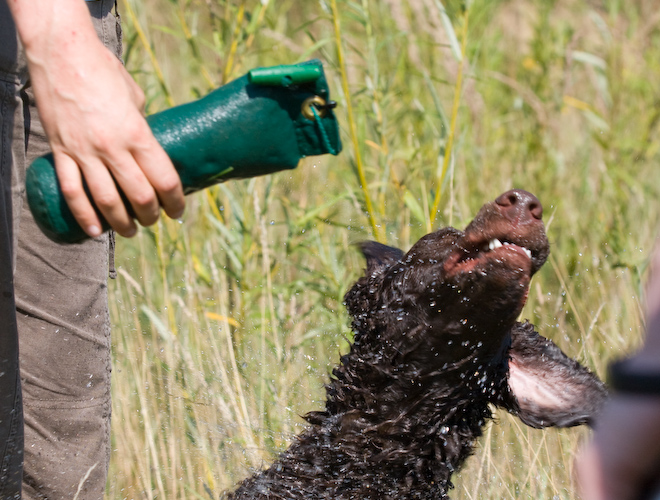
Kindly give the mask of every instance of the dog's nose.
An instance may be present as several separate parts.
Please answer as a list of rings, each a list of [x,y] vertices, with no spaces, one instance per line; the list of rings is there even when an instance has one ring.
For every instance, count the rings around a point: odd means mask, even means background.
[[[518,220],[523,221],[530,218],[539,220],[542,218],[543,210],[541,203],[534,195],[524,190],[515,189],[506,192],[499,196],[494,202],[500,207],[502,213],[510,220]]]

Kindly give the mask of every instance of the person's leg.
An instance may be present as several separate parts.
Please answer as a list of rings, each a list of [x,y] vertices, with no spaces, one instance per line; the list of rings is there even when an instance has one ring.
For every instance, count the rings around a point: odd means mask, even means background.
[[[17,94],[22,81],[19,71],[17,36],[5,0],[0,0],[0,499],[20,499],[23,456],[23,419],[20,387],[18,341],[13,282],[13,273],[15,242],[13,235],[12,192],[11,188],[17,152],[19,162],[24,155],[24,150],[14,145],[23,144],[22,103]]]
[[[76,245],[60,245],[51,241],[39,231],[25,202],[22,207],[15,282],[20,344],[20,355],[25,425],[24,499],[46,498],[53,499],[74,498],[80,488],[79,498],[91,499],[103,497],[109,457],[110,381],[110,333],[107,306],[108,236]],[[28,161],[48,151],[46,141],[39,137],[41,130],[34,106],[30,101],[32,116]]]
[[[25,455],[23,493],[25,499],[67,499],[76,497],[90,500],[103,498],[110,453],[110,332],[107,302],[108,248],[107,236],[76,245],[59,245],[46,238],[37,227],[25,203],[20,208],[20,223],[15,280],[25,421]],[[114,0],[88,2],[100,39],[108,46],[119,52],[117,21],[112,11]],[[47,152],[48,146],[29,87],[25,92],[29,113],[29,136],[26,163]]]
[[[0,498],[20,499],[23,456],[23,427],[19,370],[18,338],[13,283],[13,260],[11,184],[13,157],[12,144],[15,112],[17,108],[15,90],[18,85],[14,82],[10,82],[11,76],[0,71]]]

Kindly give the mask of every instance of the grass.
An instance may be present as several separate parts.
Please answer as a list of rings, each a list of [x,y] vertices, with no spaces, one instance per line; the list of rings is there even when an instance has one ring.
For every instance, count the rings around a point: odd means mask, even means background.
[[[338,157],[307,158],[296,170],[222,185],[190,196],[183,222],[165,220],[118,244],[118,277],[110,286],[114,362],[113,453],[107,495],[108,499],[215,498],[282,450],[303,425],[300,415],[322,407],[324,381],[351,337],[342,303],[343,294],[364,266],[353,244],[369,237],[406,249],[432,227],[465,225],[483,203],[514,186],[532,191],[542,200],[553,256],[534,279],[523,315],[570,354],[603,375],[608,361],[631,351],[639,343],[643,326],[643,276],[660,220],[659,148],[660,19],[650,1],[512,0],[508,1],[370,0],[295,1],[291,0],[124,0],[126,64],[147,94],[149,112],[189,101],[255,67],[322,58],[338,109],[345,151]],[[462,472],[455,476],[454,499],[568,499],[577,496],[571,479],[573,454],[586,433],[584,429],[536,431],[499,412]]]

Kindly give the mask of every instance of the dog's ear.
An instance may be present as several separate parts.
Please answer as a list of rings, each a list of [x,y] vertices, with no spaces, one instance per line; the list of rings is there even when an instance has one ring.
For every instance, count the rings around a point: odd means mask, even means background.
[[[373,308],[378,299],[377,284],[383,273],[382,272],[401,259],[404,254],[401,250],[372,241],[366,241],[359,244],[366,261],[366,273],[349,289],[344,298],[344,302],[349,313],[353,318],[353,326],[356,331],[365,331],[370,328],[375,320],[372,313]]]
[[[361,251],[365,257],[367,266],[366,271],[366,275],[369,276],[382,269],[390,266],[401,259],[404,255],[403,251],[397,248],[388,246],[374,241],[365,241],[360,244]]]
[[[603,383],[591,372],[576,361],[568,357],[551,341],[538,334],[530,323],[516,324],[512,332],[512,341],[508,359],[508,397],[496,403],[519,417],[525,424],[535,428],[540,428],[552,426],[565,427],[591,423],[607,399],[607,391]]]

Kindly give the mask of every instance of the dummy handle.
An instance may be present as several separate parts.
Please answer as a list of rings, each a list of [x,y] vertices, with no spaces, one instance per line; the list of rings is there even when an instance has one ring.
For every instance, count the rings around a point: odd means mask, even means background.
[[[307,156],[329,154],[337,155],[341,150],[338,127],[322,65],[318,59],[301,64],[257,69],[217,89],[202,99],[149,116],[147,121],[158,141],[171,159],[181,179],[185,195],[227,180],[252,177],[295,168],[301,159]],[[56,174],[52,155],[46,155],[35,160],[26,173],[26,186],[28,203],[37,224],[48,237],[60,243],[75,243],[89,238],[73,217],[62,194]],[[97,209],[104,231],[110,228]],[[120,191],[129,211],[133,215],[130,205]]]

